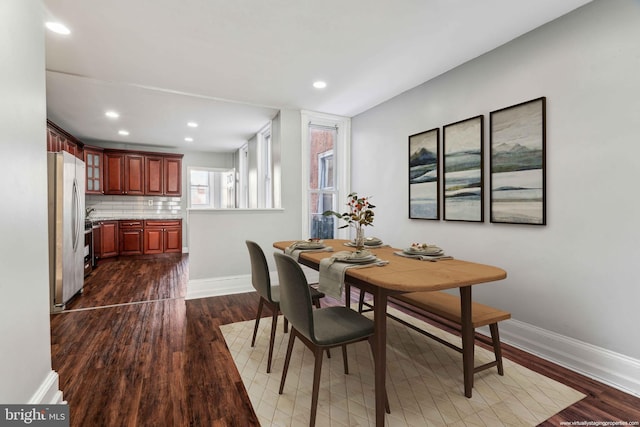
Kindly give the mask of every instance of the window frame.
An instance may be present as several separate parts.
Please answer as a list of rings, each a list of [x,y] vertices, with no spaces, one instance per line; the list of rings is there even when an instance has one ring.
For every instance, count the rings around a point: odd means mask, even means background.
[[[214,206],[216,198],[215,195],[218,194],[218,190],[215,186],[213,175],[216,172],[228,174],[232,174],[232,180],[234,187],[237,186],[236,177],[236,168],[223,168],[192,166],[187,167],[187,185],[188,193],[187,208],[195,210],[220,209],[233,209],[237,208],[237,187],[234,191],[233,202],[234,206],[230,207]],[[193,205],[192,195],[191,191],[193,187],[191,183],[191,175],[192,171],[204,171],[208,172],[208,185],[205,187],[209,188],[208,196],[209,202],[206,206],[202,205]]]
[[[314,125],[326,127],[335,127],[337,131],[333,152],[334,160],[334,180],[337,208],[339,210],[350,191],[351,137],[351,118],[302,110],[301,115],[302,144],[301,157],[301,177],[303,182],[301,198],[302,210],[301,232],[303,237],[308,237],[310,233],[310,222],[309,213],[310,191],[316,191],[309,188],[311,164],[310,163],[309,126]],[[348,228],[338,229],[336,220],[334,237],[344,239],[350,238]]]

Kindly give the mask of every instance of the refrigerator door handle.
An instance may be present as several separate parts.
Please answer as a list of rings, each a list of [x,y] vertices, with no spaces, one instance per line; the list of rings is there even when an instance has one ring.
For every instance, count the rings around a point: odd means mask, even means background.
[[[78,247],[79,239],[79,206],[78,193],[77,182],[75,177],[73,181],[72,194],[72,222],[74,226],[72,237],[72,241],[73,251],[76,252]]]

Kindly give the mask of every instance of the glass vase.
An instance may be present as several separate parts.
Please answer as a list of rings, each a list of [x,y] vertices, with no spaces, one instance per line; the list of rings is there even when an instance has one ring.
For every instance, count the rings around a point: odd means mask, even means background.
[[[364,229],[365,228],[360,225],[355,228],[356,233],[354,243],[357,251],[358,250],[363,250],[365,245],[364,244],[365,240]]]

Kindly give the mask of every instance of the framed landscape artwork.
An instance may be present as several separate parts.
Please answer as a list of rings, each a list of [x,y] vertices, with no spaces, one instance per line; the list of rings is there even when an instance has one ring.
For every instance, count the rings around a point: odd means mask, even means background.
[[[546,225],[546,192],[545,160],[546,136],[545,122],[546,116],[546,98],[542,97],[496,111],[490,113],[490,123],[491,171],[490,176],[491,198],[491,223],[501,223]]]
[[[484,124],[483,115],[475,117],[444,126],[443,131],[443,165],[444,197],[443,212],[445,220],[479,222],[484,221],[483,206],[483,144]]]
[[[439,128],[409,136],[409,218],[416,219],[426,219],[439,220],[439,154],[438,150],[439,144]]]

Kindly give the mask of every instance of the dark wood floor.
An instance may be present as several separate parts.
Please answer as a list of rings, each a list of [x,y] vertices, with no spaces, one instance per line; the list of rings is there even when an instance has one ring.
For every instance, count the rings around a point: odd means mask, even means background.
[[[188,256],[151,259],[123,259],[103,264],[87,278],[84,292],[72,301],[65,312],[51,315],[52,363],[60,378],[60,387],[70,406],[71,426],[251,426],[259,424],[219,328],[223,324],[253,319],[259,298],[253,293],[184,301],[188,267]],[[640,399],[629,395],[509,346],[505,345],[503,351],[505,357],[585,393],[587,397],[546,421],[542,426],[557,426],[564,421],[640,421]],[[326,304],[338,304],[338,301],[327,299]]]

